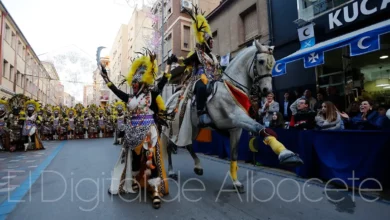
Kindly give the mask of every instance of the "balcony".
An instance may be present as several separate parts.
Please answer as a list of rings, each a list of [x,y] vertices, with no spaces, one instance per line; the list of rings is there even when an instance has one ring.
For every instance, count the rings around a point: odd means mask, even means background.
[[[294,22],[298,23],[308,22],[321,15],[327,12],[353,1],[354,0],[297,0],[299,5],[298,14],[299,18]]]

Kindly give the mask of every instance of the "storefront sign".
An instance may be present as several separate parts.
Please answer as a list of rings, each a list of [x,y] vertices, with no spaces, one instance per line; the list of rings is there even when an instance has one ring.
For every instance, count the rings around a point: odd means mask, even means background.
[[[345,23],[349,23],[353,22],[362,16],[369,16],[377,13],[389,7],[390,7],[390,0],[379,0],[377,1],[363,0],[356,1],[328,14],[329,28],[331,30],[337,27],[343,26]]]

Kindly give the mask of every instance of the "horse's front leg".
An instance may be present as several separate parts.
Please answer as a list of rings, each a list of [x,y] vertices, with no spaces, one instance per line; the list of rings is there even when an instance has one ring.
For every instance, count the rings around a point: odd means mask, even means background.
[[[169,143],[167,147],[168,165],[168,176],[173,179],[177,180],[177,174],[173,171],[172,158],[172,152],[174,145],[174,143],[170,141],[169,142]]]
[[[291,151],[287,149],[282,143],[277,140],[277,134],[273,130],[262,125],[257,122],[248,116],[246,115],[239,115],[235,121],[237,126],[247,130],[262,137],[265,144],[271,147],[273,151],[277,154],[281,165],[285,165],[294,166],[299,166],[303,164],[302,159],[298,155]]]
[[[186,147],[186,148],[194,160],[195,164],[194,172],[198,175],[203,175],[203,168],[201,166],[200,159],[199,159],[194,151],[192,144],[187,146]]]
[[[237,173],[238,169],[237,163],[238,157],[238,144],[242,133],[242,129],[240,127],[239,129],[235,129],[230,131],[230,157],[231,161],[230,164],[230,173],[233,183],[234,188],[240,193],[244,193],[245,191],[244,186],[238,179]]]

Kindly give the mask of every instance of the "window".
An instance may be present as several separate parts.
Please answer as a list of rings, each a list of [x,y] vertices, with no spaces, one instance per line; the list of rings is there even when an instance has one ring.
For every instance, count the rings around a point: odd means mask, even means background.
[[[10,66],[9,79],[11,82],[14,82],[14,68],[11,64]]]
[[[166,0],[166,2],[164,8],[165,9],[164,16],[165,16],[164,19],[164,23],[165,23],[172,13],[172,0]]]
[[[189,50],[191,45],[190,44],[190,40],[191,36],[190,31],[190,26],[184,25],[183,24],[183,29],[182,34],[183,32],[182,41],[183,39],[182,49]]]
[[[213,43],[213,49],[214,53],[218,53],[216,54],[220,53],[219,48],[218,34],[217,31],[216,31],[212,33]]]
[[[9,76],[9,65],[8,61],[4,60],[3,63],[3,76],[6,78],[10,77]]]
[[[164,59],[167,58],[167,54],[169,57],[172,53],[172,34],[170,34],[165,38],[164,45]]]
[[[10,26],[9,28],[8,24],[6,24],[6,27],[5,38],[8,43],[11,44],[11,38],[12,38]]]
[[[16,84],[20,86],[21,86],[21,74],[18,70],[16,74]]]
[[[13,31],[11,37],[11,47],[14,49],[16,49],[16,35]]]
[[[251,7],[248,10],[242,14],[242,18],[244,27],[244,40],[245,42],[256,36],[258,33],[258,24],[257,17],[256,6],[255,5]]]

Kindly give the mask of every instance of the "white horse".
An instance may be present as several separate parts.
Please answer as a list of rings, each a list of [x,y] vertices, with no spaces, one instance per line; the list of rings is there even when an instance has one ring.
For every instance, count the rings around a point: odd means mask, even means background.
[[[207,103],[207,110],[214,124],[212,128],[229,136],[230,140],[230,155],[231,159],[230,172],[234,187],[241,193],[244,192],[243,184],[238,181],[237,174],[237,146],[243,129],[263,137],[266,144],[270,146],[279,157],[280,163],[290,165],[300,165],[303,163],[299,156],[288,150],[279,142],[275,138],[276,134],[271,130],[266,128],[251,118],[243,105],[243,101],[248,103],[250,89],[255,81],[264,93],[272,90],[272,75],[271,73],[275,60],[273,56],[273,47],[261,45],[257,40],[254,45],[245,49],[234,58],[225,71],[221,80],[212,85],[212,92],[209,97]],[[192,142],[197,136],[200,130],[197,126],[198,120],[195,107],[192,103],[193,101],[192,93],[194,83],[186,87],[183,95],[180,91],[171,96],[166,103],[168,111],[178,111],[174,119],[169,128],[164,127],[162,138],[166,147],[168,141],[178,146],[187,148],[194,160],[195,164],[194,172],[201,176],[203,172],[199,159],[194,152],[192,146]],[[173,171],[170,155],[171,152],[168,146],[169,172],[170,177],[176,177]],[[184,115],[180,119],[181,111],[185,111]],[[188,101],[182,97],[189,97]],[[239,97],[232,94],[239,94]]]

